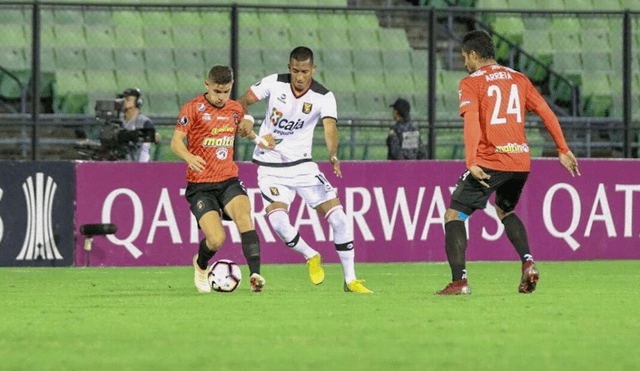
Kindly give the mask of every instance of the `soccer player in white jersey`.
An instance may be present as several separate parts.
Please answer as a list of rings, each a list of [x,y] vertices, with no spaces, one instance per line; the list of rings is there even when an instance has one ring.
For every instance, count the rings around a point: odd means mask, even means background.
[[[249,88],[238,100],[246,110],[252,103],[268,98],[266,115],[258,135],[272,134],[276,143],[275,150],[267,150],[256,147],[253,154],[253,162],[258,164],[258,183],[263,197],[269,204],[266,209],[269,222],[279,236],[289,247],[303,255],[307,261],[311,280],[315,285],[323,282],[325,274],[321,266],[321,256],[302,239],[298,231],[291,224],[288,213],[289,206],[297,194],[328,221],[333,231],[335,246],[342,264],[345,278],[344,290],[348,292],[371,293],[356,276],[354,265],[353,233],[335,190],[311,158],[313,133],[318,121],[322,122],[335,176],[342,177],[337,154],[338,143],[336,102],[333,93],[314,80],[315,67],[312,50],[301,45],[291,52],[288,65],[289,73],[269,75]],[[247,121],[239,127],[239,134],[248,133],[253,127]]]

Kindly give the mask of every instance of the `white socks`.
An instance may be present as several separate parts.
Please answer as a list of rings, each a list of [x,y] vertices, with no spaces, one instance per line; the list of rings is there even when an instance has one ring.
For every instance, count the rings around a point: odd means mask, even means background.
[[[332,227],[334,235],[334,242],[343,268],[346,284],[350,283],[356,279],[354,262],[353,237],[350,230],[347,218],[342,206],[338,205],[328,211],[325,215],[325,217]]]
[[[268,219],[272,227],[283,241],[293,250],[302,254],[305,258],[307,260],[319,253],[309,246],[299,235],[298,231],[290,224],[288,212],[283,209],[275,209],[267,214]]]

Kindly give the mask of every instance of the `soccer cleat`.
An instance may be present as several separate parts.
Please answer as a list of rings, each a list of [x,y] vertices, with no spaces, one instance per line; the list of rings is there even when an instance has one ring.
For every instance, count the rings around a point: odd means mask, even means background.
[[[347,292],[368,293],[372,293],[374,292],[366,288],[363,284],[364,280],[360,279],[361,280],[355,280],[351,282],[348,285],[345,281],[344,286],[344,291]]]
[[[468,284],[467,279],[462,279],[460,280],[456,280],[450,283],[442,290],[437,292],[436,295],[471,295],[471,290]]]
[[[251,291],[254,292],[262,292],[265,284],[265,279],[260,275],[256,273],[252,273],[250,277]]]
[[[207,270],[203,270],[197,265],[198,254],[193,256],[194,276],[194,282],[196,287],[199,292],[211,292],[211,286],[209,283],[207,275]]]
[[[522,274],[521,281],[518,288],[519,293],[530,293],[535,291],[537,283],[539,279],[539,272],[536,267],[535,263],[532,261],[526,261],[522,266]]]
[[[309,276],[312,283],[316,285],[320,284],[324,281],[325,275],[324,269],[321,266],[322,259],[320,254],[316,254],[316,255],[307,260],[307,264],[309,272]]]

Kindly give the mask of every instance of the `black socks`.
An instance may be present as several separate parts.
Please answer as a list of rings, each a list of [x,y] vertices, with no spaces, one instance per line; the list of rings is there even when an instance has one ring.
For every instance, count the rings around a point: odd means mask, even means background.
[[[530,252],[526,231],[522,222],[516,214],[512,213],[506,216],[501,220],[505,228],[506,235],[516,250],[523,264],[527,261],[532,259]]]
[[[216,251],[213,251],[208,248],[206,244],[206,239],[204,239],[200,241],[197,261],[198,266],[202,269],[205,270],[207,269],[208,263],[213,256],[215,255]]]
[[[452,280],[454,281],[466,278],[465,259],[465,251],[467,246],[466,229],[463,221],[459,220],[453,220],[445,223],[445,245],[447,257],[452,273]]]
[[[260,274],[260,245],[259,241],[258,236],[255,230],[251,230],[243,233],[241,233],[241,241],[242,245],[243,253],[247,261],[251,274],[255,273]]]

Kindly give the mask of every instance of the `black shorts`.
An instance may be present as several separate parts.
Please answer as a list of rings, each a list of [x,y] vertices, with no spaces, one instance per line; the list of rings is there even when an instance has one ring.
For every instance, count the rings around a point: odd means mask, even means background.
[[[496,191],[496,205],[505,212],[510,212],[514,210],[518,202],[524,186],[530,172],[508,172],[493,170],[482,168],[484,172],[490,175],[490,179],[484,181],[491,187],[488,188],[479,183],[470,173],[468,170],[464,172],[457,182],[456,188],[452,195],[450,208],[461,212],[467,215],[471,215],[476,209],[484,209],[491,194]]]
[[[188,183],[185,195],[187,201],[191,204],[190,209],[198,222],[205,213],[212,211],[217,211],[224,220],[232,220],[224,211],[224,207],[234,198],[239,195],[247,195],[246,189],[242,183],[238,178],[232,178],[218,183]]]

